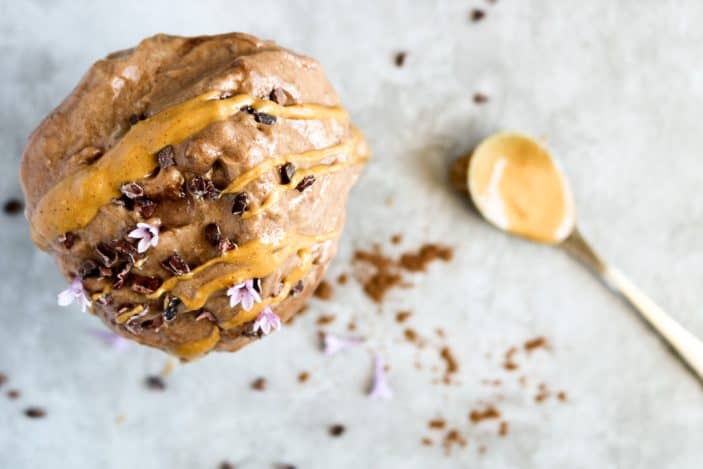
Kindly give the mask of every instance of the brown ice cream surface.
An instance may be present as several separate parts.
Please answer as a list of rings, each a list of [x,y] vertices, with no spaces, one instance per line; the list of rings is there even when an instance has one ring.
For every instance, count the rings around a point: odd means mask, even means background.
[[[55,257],[63,273],[70,278],[83,274],[83,284],[92,297],[92,310],[116,333],[187,359],[215,350],[236,350],[256,338],[251,329],[252,321],[267,304],[285,321],[297,312],[316,288],[335,252],[344,222],[347,197],[369,153],[362,135],[354,129],[318,62],[242,33],[187,38],[159,35],[144,40],[136,48],[112,54],[93,65],[76,88],[33,132],[23,155],[21,176],[33,241]],[[261,278],[262,301],[250,311],[230,307],[226,288],[251,278]],[[160,227],[159,243],[141,255],[133,251],[137,241],[126,236],[141,222]],[[176,253],[188,265],[175,270],[163,266]],[[290,162],[296,167],[290,182],[282,180],[281,167]],[[175,318],[164,321],[164,310],[175,297]],[[248,202],[243,213],[234,208],[243,192]],[[137,194],[119,188],[135,181]],[[303,291],[293,288],[302,280]]]

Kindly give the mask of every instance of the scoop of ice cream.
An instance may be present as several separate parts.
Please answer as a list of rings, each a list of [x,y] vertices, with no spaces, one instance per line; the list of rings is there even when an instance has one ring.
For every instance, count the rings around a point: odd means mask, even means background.
[[[33,242],[53,255],[72,285],[58,297],[62,305],[75,300],[95,312],[115,333],[188,359],[216,350],[233,351],[274,330],[297,312],[315,289],[335,253],[343,225],[348,194],[369,154],[363,136],[353,127],[318,62],[245,34],[234,33],[190,38],[160,35],[143,40],[136,48],[114,53],[93,65],[75,89],[32,133],[23,156],[21,174]]]

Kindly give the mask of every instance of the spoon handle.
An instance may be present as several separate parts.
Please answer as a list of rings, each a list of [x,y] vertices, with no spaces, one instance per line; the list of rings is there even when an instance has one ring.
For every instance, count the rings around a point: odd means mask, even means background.
[[[677,322],[636,286],[621,272],[616,268],[607,264],[604,260],[597,255],[575,228],[572,234],[561,244],[565,249],[598,273],[605,282],[615,291],[620,293],[640,314],[643,319],[663,338],[697,377],[703,382],[703,342],[688,331]]]

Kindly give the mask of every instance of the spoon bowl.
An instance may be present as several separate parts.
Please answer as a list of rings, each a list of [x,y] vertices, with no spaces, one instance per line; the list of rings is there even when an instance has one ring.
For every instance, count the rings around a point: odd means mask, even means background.
[[[636,286],[619,270],[602,259],[585,240],[577,228],[572,194],[566,177],[548,151],[536,141],[524,135],[506,132],[493,135],[481,142],[471,156],[467,166],[466,181],[469,194],[478,210],[484,218],[497,227],[507,232],[539,242],[561,246],[597,273],[610,288],[624,297],[642,317],[676,353],[697,378],[703,382],[703,342],[685,329]]]

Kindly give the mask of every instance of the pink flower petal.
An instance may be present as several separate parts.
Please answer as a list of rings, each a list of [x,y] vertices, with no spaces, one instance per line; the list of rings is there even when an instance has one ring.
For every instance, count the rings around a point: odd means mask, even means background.
[[[381,356],[377,354],[374,358],[374,370],[372,384],[369,393],[369,397],[376,399],[389,399],[393,397],[393,393],[390,387],[385,373],[384,362]]]

